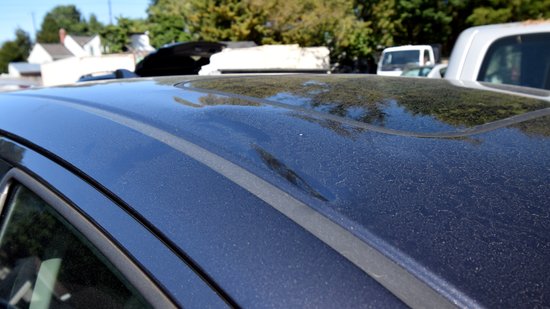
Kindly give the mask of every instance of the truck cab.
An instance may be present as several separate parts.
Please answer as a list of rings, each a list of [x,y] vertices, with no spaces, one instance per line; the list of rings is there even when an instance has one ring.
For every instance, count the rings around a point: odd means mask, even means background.
[[[406,65],[413,65],[422,66],[436,63],[436,56],[431,45],[407,45],[405,46],[390,47],[383,50],[378,66],[377,73],[378,75],[393,76],[400,76]]]
[[[510,88],[516,86],[550,90],[550,21],[528,21],[522,22],[472,27],[462,32],[454,46],[449,62],[445,78],[463,83],[482,82],[485,86]]]

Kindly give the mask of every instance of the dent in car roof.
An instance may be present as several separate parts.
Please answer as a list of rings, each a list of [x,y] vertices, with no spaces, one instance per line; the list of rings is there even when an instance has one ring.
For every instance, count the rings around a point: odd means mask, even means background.
[[[201,266],[234,285],[231,291],[246,299],[247,284],[269,284],[261,277],[254,277],[253,270],[268,276],[270,271],[257,269],[246,248],[260,248],[272,258],[282,254],[281,236],[290,237],[287,223],[272,225],[263,204],[230,181],[144,132],[128,131],[128,124],[98,120],[83,112],[89,107],[120,115],[199,146],[247,170],[310,206],[394,260],[420,278],[450,293],[455,291],[488,306],[548,303],[550,296],[538,287],[550,285],[550,270],[546,266],[550,253],[549,195],[550,146],[549,117],[543,113],[483,131],[470,132],[459,138],[421,138],[371,130],[356,123],[365,123],[418,132],[458,132],[473,127],[546,110],[546,102],[452,87],[442,81],[434,92],[433,83],[419,84],[425,92],[432,88],[433,96],[423,96],[408,87],[409,80],[353,77],[337,78],[327,87],[316,82],[331,83],[312,76],[314,88],[301,84],[302,90],[289,86],[287,91],[294,99],[284,99],[282,106],[246,97],[266,97],[264,87],[275,86],[276,91],[266,96],[272,101],[286,83],[295,83],[304,77],[269,77],[263,84],[241,79],[219,79],[234,86],[237,95],[224,95],[218,83],[215,91],[197,92],[190,88],[177,89],[161,83],[172,83],[174,79],[151,80],[83,86],[79,88],[47,89],[11,95],[18,98],[18,108],[33,110],[28,95],[47,97],[56,100],[41,103],[42,113],[27,116],[35,123],[32,129],[22,127],[5,114],[0,114],[1,123],[18,128],[18,133],[71,162],[133,206],[191,256],[203,262]],[[356,116],[351,107],[373,109],[370,104],[379,107],[385,121]],[[267,246],[251,226],[268,228],[273,242]],[[206,215],[219,219],[218,224],[206,227],[207,221],[195,222],[189,218],[202,218]],[[402,108],[404,126],[386,120],[399,114],[393,108]],[[316,105],[295,101],[304,98],[303,91],[323,103]],[[192,87],[207,89],[211,80],[191,82]],[[49,136],[63,133],[70,149]],[[346,80],[364,86],[359,90],[345,88]],[[193,236],[212,240],[207,244],[188,241]],[[275,258],[268,263],[278,272],[284,269]],[[328,89],[327,100],[311,91]],[[232,240],[228,243],[213,236],[226,233]],[[213,188],[220,192],[218,197],[208,196]],[[251,91],[237,86],[251,82]],[[251,263],[244,268],[235,262],[241,260]],[[306,242],[301,237],[295,255]],[[52,123],[59,116],[67,123]],[[286,108],[288,104],[299,105],[300,109]],[[211,258],[219,253],[227,260]],[[234,281],[237,276],[250,282]],[[452,109],[444,104],[453,101]],[[246,219],[248,225],[238,226]]]

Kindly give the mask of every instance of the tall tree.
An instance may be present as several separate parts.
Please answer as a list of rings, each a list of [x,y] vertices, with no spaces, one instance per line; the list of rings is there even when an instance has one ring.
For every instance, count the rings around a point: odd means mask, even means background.
[[[112,53],[127,51],[130,44],[130,37],[132,33],[145,32],[147,27],[146,21],[139,19],[133,19],[121,17],[118,17],[116,25],[109,25],[105,27],[100,31],[100,35],[102,39],[102,43],[107,51],[107,52]]]
[[[182,41],[190,39],[212,41],[253,41],[259,44],[271,44],[275,43],[296,44],[303,46],[329,46],[333,62],[343,58],[354,58],[364,56],[372,50],[369,22],[361,21],[355,18],[352,2],[348,0],[289,0],[190,0],[185,2],[174,0],[157,0],[152,2],[148,10],[149,16],[148,20],[154,24],[168,26],[162,31],[151,29],[152,40],[156,46],[175,41]]]
[[[366,57],[373,49],[371,22],[358,20],[354,13],[353,2],[346,0],[314,0],[294,1],[272,0],[268,11],[268,26],[266,30],[267,37],[263,42],[274,40],[287,44],[297,43],[303,46],[327,46],[331,52],[331,59],[333,63],[345,61],[351,61],[357,58]]]
[[[30,37],[28,33],[21,29],[17,29],[15,33],[16,37],[14,41],[8,41],[4,42],[0,48],[0,72],[5,74],[8,70],[8,64],[11,62],[19,62],[26,61],[31,49],[31,41]]]
[[[262,39],[266,36],[265,29],[267,10],[270,4],[266,1],[262,1],[246,0],[242,1],[236,0],[191,0],[187,16],[187,23],[189,31],[194,34],[196,38],[209,41],[239,41],[246,40],[261,43]]]
[[[373,42],[371,48],[375,49],[395,45],[395,41],[394,37],[399,26],[398,21],[397,0],[354,0],[353,7],[357,18],[362,21],[369,22],[372,29],[371,37]]]
[[[59,42],[59,29],[64,28],[68,33],[75,34],[84,34],[86,31],[86,24],[82,18],[80,11],[73,5],[60,5],[62,6],[57,6],[47,13],[42,22],[40,30],[37,34],[37,42],[46,43],[55,43]]]
[[[550,18],[550,0],[324,0],[160,0],[153,0],[148,9],[148,17],[153,45],[157,47],[167,43],[190,40],[222,41],[227,40],[251,40],[259,44],[296,43],[302,46],[324,45],[330,48],[332,62],[338,62],[360,58],[384,47],[407,44],[442,43],[443,53],[448,55],[460,32],[472,25],[540,18]]]
[[[151,45],[157,48],[169,43],[188,41],[192,37],[187,28],[187,24],[186,19],[190,5],[188,1],[168,0],[156,0],[152,2],[147,11],[148,15],[147,21],[151,39]]]
[[[93,35],[98,34],[102,31],[105,26],[98,20],[95,14],[91,14],[89,19],[87,23],[85,21],[86,27],[86,33],[89,35]]]
[[[447,39],[451,31],[450,26],[452,19],[447,9],[448,4],[448,0],[401,0],[397,2],[398,20],[399,27],[395,37],[395,41],[397,45],[410,44],[441,43]]]
[[[374,41],[379,48],[396,45],[413,44],[442,43],[446,41],[452,30],[451,25],[453,18],[451,14],[450,2],[463,0],[354,0],[354,7],[358,18],[365,21],[370,21],[372,25]]]
[[[474,8],[472,14],[467,18],[467,22],[473,25],[481,25],[495,23],[499,23],[521,21],[531,19],[539,19],[550,18],[550,0],[489,0]]]

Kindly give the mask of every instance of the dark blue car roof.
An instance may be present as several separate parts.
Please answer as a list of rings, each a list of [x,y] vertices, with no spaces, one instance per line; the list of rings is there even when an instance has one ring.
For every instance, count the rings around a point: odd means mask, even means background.
[[[240,305],[291,305],[290,290],[307,298],[307,280],[325,281],[327,294],[311,296],[310,305],[339,305],[333,299],[347,299],[345,305],[375,304],[394,306],[389,293],[367,280],[375,279],[410,305],[416,305],[404,285],[421,283],[458,306],[533,306],[550,304],[550,267],[550,104],[544,101],[452,86],[445,81],[357,76],[293,76],[282,77],[141,79],[27,91],[0,98],[0,128],[33,143],[64,160],[118,196],[216,280]],[[380,257],[394,263],[386,273]],[[410,281],[388,277],[409,274]],[[320,254],[304,266],[312,251]],[[375,261],[374,265],[361,258],[367,255]]]

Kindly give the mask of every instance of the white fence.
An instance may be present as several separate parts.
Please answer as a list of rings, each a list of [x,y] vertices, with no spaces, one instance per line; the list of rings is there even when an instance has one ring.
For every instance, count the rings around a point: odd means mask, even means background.
[[[44,86],[49,86],[75,83],[81,76],[94,73],[107,72],[111,72],[120,69],[126,69],[132,71],[135,69],[135,60],[133,54],[115,54],[111,55],[105,55],[98,57],[72,57],[41,65],[42,82]]]

